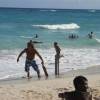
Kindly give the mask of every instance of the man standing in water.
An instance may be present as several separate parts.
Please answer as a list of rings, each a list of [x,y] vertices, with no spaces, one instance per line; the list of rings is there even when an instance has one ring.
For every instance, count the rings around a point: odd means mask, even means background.
[[[43,66],[44,64],[44,62],[42,58],[38,52],[34,47],[34,45],[30,42],[27,43],[27,48],[24,49],[19,55],[17,59],[17,63],[19,60],[19,59],[22,55],[22,54],[26,53],[26,57],[25,66],[25,70],[27,73],[28,80],[30,77],[31,79],[30,74],[30,67],[31,65],[36,72],[37,72],[38,78],[40,78],[40,73],[37,63],[36,65],[36,61],[33,59],[35,59],[35,55],[36,55],[41,59],[42,63]]]
[[[60,52],[61,51],[60,47],[59,47],[57,42],[54,42],[54,47],[56,52],[55,59],[55,75],[59,75],[59,64]]]

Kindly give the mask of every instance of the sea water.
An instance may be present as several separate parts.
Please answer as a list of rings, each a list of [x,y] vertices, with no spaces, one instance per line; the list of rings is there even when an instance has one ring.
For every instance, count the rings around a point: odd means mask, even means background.
[[[0,79],[2,79],[12,77],[21,77],[25,75],[24,69],[25,61],[25,54],[21,57],[19,62],[17,63],[16,59],[21,51],[25,48],[28,41],[31,40],[43,42],[43,43],[38,44],[34,44],[40,54],[43,58],[47,69],[49,74],[54,74],[55,62],[55,50],[53,44],[56,40],[61,49],[61,53],[64,57],[63,56],[60,60],[60,73],[67,73],[67,71],[72,70],[83,69],[91,66],[98,65],[100,64],[100,11],[98,10],[86,10],[56,9],[32,9],[12,8],[0,8]],[[40,59],[36,56],[36,60],[42,75],[44,74],[42,68]],[[89,39],[87,35],[91,32],[94,32],[94,36],[93,39]],[[70,39],[67,37],[72,34],[76,35],[79,37],[75,39]],[[32,75],[36,75],[36,73],[31,67],[31,73]],[[38,37],[39,38],[35,38],[37,33]]]

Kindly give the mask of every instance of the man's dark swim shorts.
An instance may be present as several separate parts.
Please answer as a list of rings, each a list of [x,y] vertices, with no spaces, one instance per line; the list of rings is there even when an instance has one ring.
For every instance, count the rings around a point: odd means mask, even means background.
[[[26,59],[25,66],[25,70],[27,73],[30,69],[30,66],[32,66],[35,71],[39,71],[38,66],[39,65],[37,65],[35,60],[30,60]]]

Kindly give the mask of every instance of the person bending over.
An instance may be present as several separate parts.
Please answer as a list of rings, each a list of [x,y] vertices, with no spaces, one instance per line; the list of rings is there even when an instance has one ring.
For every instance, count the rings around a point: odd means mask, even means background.
[[[43,66],[44,64],[44,62],[41,56],[38,51],[34,48],[34,45],[30,42],[27,43],[27,48],[24,49],[19,55],[17,59],[17,63],[19,60],[19,59],[22,55],[22,54],[26,53],[26,57],[25,66],[25,70],[27,73],[27,77],[30,78],[30,67],[31,65],[36,72],[37,72],[38,78],[40,78],[40,73],[37,63],[36,65],[35,56],[36,55],[41,59],[42,63]]]

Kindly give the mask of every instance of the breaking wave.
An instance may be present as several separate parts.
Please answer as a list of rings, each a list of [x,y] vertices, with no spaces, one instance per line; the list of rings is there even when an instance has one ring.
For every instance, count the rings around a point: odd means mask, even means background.
[[[31,26],[36,27],[46,29],[77,29],[81,27],[75,23],[71,23],[69,24],[59,24],[51,25],[47,24],[43,25],[33,25]]]

